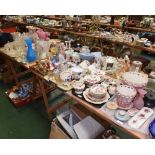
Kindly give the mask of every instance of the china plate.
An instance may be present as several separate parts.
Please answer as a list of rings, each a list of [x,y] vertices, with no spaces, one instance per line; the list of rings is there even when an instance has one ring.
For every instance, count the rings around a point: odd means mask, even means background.
[[[69,70],[65,71],[64,71],[60,73],[60,76],[61,80],[66,81],[66,79],[71,79],[72,74],[71,71],[67,71]]]
[[[89,92],[89,88],[87,88],[83,93],[83,95],[86,100],[87,101],[94,104],[102,104],[108,101],[110,97],[111,96],[107,93],[109,92],[107,92],[105,97],[104,100],[100,101],[101,102],[97,101],[93,101],[87,97],[87,96]]]

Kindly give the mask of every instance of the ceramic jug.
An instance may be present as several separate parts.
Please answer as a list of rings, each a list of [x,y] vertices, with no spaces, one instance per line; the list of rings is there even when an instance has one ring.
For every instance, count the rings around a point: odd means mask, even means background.
[[[29,38],[28,37],[25,41],[27,45],[28,49],[27,50],[27,60],[28,62],[32,62],[36,60],[37,57],[35,52],[32,47],[32,40]]]
[[[39,38],[39,39],[44,40],[48,40],[49,38],[48,37],[48,33],[43,31],[42,29],[38,29],[36,32]]]
[[[143,101],[144,96],[147,92],[143,89],[141,88],[142,89],[137,89],[137,94],[133,102],[135,108],[139,109],[139,110],[143,108],[144,106],[144,99]]]

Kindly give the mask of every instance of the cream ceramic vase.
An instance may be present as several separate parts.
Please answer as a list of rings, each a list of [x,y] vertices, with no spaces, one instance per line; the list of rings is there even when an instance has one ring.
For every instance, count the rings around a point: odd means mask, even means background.
[[[38,57],[38,59],[46,59],[48,56],[49,51],[50,47],[50,42],[49,41],[39,40],[38,40],[35,45]]]

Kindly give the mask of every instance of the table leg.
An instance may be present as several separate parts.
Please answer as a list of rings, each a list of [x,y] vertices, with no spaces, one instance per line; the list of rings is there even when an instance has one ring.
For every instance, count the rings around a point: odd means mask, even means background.
[[[12,62],[8,60],[7,61],[8,66],[9,64],[9,68],[11,71],[13,78],[14,79],[16,84],[18,84],[18,80],[17,75]]]
[[[48,99],[45,88],[44,87],[44,83],[40,78],[39,81],[39,87],[40,85],[41,92],[43,96],[45,106],[49,119],[51,119],[50,112],[49,108]]]

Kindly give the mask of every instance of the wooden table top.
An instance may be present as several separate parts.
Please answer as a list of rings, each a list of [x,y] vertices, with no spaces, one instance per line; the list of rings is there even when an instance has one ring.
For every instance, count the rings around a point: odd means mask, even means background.
[[[117,126],[119,128],[131,135],[135,137],[135,138],[146,139],[150,138],[150,136],[134,131],[123,127],[111,120],[107,114],[99,108],[96,107],[90,104],[84,100],[83,100],[79,98],[73,94],[72,93],[71,91],[66,91],[66,93],[69,97],[73,99],[83,106],[91,112],[95,114],[106,121],[112,124]],[[4,55],[6,57],[11,60],[15,61],[32,72],[34,74],[43,80],[45,80],[43,76],[35,71],[35,70],[32,69],[27,65],[17,61],[13,58],[9,56],[3,52],[0,52],[0,54]],[[58,85],[57,87],[59,88]]]
[[[148,135],[146,135],[139,132],[128,129],[123,127],[111,120],[107,114],[99,108],[98,108],[87,102],[86,101],[79,98],[73,94],[71,93],[73,92],[69,91],[65,93],[67,94],[67,95],[78,102],[79,104],[83,106],[87,109],[101,118],[106,121],[116,126],[122,130],[126,132],[136,138],[141,139],[148,139],[151,137]]]

